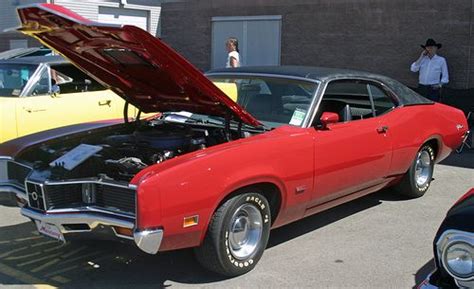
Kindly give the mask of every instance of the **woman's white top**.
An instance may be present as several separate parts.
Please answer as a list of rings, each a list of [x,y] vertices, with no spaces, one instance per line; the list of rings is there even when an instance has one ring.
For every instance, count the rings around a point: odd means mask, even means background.
[[[231,66],[231,57],[235,58],[237,61],[237,67],[240,67],[240,56],[238,52],[236,51],[231,51],[233,52],[229,52],[228,55],[226,64],[226,68],[230,68]]]

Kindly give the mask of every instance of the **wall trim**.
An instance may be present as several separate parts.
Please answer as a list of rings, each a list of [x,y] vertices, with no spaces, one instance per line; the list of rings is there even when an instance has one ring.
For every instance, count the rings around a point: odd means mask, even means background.
[[[212,17],[211,20],[212,22],[225,21],[254,21],[275,20],[281,20],[283,16],[279,15],[259,15],[257,16],[220,16]]]

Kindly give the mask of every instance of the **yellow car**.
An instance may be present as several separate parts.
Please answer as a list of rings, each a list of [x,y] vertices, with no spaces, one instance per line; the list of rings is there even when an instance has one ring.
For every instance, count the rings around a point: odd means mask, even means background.
[[[120,97],[111,91],[106,89],[60,56],[43,56],[39,57],[29,57],[0,61],[0,143],[21,136],[53,128],[74,124],[99,120],[122,118],[125,101]],[[133,116],[136,112],[136,108],[130,107],[128,116]]]

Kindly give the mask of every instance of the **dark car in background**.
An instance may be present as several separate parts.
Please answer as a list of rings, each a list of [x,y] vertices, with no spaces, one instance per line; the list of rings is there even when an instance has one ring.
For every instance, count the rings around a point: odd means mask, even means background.
[[[43,47],[33,47],[29,48],[18,48],[0,52],[0,60],[12,59],[25,57],[42,56],[49,56],[53,55],[53,53],[51,49]]]
[[[448,212],[439,229],[436,235],[433,243],[434,249],[434,256],[436,268],[434,272],[429,276],[419,285],[418,289],[445,288],[474,288],[474,187],[469,192],[462,196]]]

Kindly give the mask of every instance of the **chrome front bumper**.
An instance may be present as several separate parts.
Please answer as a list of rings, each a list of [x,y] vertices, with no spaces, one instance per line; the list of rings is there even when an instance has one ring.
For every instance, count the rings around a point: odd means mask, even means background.
[[[82,233],[86,234],[90,232],[93,236],[95,229],[107,227],[111,228],[117,238],[128,239],[133,239],[138,248],[149,254],[156,254],[159,250],[163,236],[163,229],[143,230],[137,230],[135,227],[135,220],[132,218],[121,218],[113,216],[108,216],[104,214],[98,214],[93,212],[67,213],[59,213],[51,214],[43,213],[27,208],[22,208],[20,213],[24,216],[29,218],[34,221],[38,221],[53,225],[65,236],[69,234]],[[118,227],[133,230],[133,237],[122,235],[120,234],[113,228]],[[85,225],[90,229],[71,229],[69,225]]]
[[[13,186],[9,185],[5,185],[0,183],[0,203],[5,204],[3,203],[13,206],[22,206],[22,202],[24,203],[23,204],[27,202],[27,198],[25,193],[24,190],[22,190]]]

